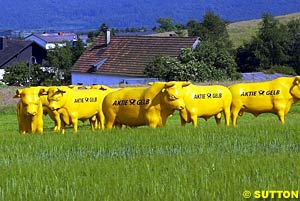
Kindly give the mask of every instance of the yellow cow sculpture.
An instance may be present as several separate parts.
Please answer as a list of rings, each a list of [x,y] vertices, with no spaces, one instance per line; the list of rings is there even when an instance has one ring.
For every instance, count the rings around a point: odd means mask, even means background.
[[[221,121],[221,114],[223,111],[225,118],[225,125],[229,127],[230,121],[230,109],[232,98],[231,93],[227,87],[222,86],[218,85],[208,86],[197,86],[192,84],[184,88],[185,94],[184,99],[185,105],[185,109],[180,111],[181,123],[183,125],[190,122],[196,127],[197,125],[197,118],[200,117],[204,118],[206,120],[212,116],[215,116],[216,122],[219,125]]]
[[[175,111],[173,110],[181,110],[185,107],[183,99],[183,88],[189,85],[191,82],[177,82],[174,81],[165,83],[161,82],[153,83],[152,86],[146,87],[130,87],[117,90],[119,91],[112,92],[105,97],[103,101],[103,110],[105,117],[106,122],[105,125],[106,128],[111,129],[115,125],[124,125],[132,127],[147,125],[151,127],[158,127],[166,124],[167,117]]]
[[[106,89],[102,88],[101,90],[94,89],[78,90],[74,90],[67,87],[50,87],[47,93],[48,95],[49,106],[52,111],[57,109],[60,113],[61,108],[67,115],[68,113],[68,118],[64,118],[64,122],[67,124],[72,124],[76,133],[78,129],[78,120],[86,121],[90,119],[92,131],[96,128],[104,129],[104,116],[102,110],[102,103],[104,96],[109,92],[108,88]],[[97,121],[98,125],[95,125]]]
[[[31,88],[20,89],[16,90],[16,94],[13,98],[20,98],[20,100],[17,105],[17,115],[19,127],[19,132],[23,134],[29,133],[32,132],[36,132],[42,134],[43,132],[43,109],[42,102],[39,96],[40,91],[40,87],[29,87]]]
[[[282,124],[285,120],[285,116],[289,111],[292,104],[297,102],[300,98],[300,76],[296,76],[294,77],[282,77],[271,81],[252,83],[243,83],[231,85],[229,88],[232,94],[231,116],[232,116],[233,125],[236,126],[237,120],[238,115],[242,117],[243,112],[247,112],[251,113],[256,116],[262,113],[272,113],[277,115]]]
[[[69,116],[66,110],[62,108],[58,110],[51,110],[49,106],[49,102],[46,95],[42,93],[45,93],[45,91],[48,91],[49,87],[41,87],[40,98],[42,102],[43,108],[43,114],[46,115],[48,114],[50,118],[54,121],[55,125],[54,127],[54,131],[59,132],[57,131],[61,131],[65,124],[69,124],[65,122],[64,121],[63,119],[68,119],[68,115]]]

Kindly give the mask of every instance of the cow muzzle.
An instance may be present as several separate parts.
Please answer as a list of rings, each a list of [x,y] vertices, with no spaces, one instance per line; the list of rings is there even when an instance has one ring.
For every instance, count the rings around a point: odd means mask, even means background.
[[[50,107],[51,112],[52,111],[56,110],[56,108],[54,107]]]
[[[179,105],[178,110],[182,110],[186,107],[183,106],[180,106]]]
[[[28,110],[27,115],[32,116],[38,115],[37,114],[37,112],[35,111],[29,111]]]

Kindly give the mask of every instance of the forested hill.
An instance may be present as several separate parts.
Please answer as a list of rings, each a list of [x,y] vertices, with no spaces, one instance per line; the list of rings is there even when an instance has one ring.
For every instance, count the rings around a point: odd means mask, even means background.
[[[189,19],[200,20],[206,11],[212,11],[224,19],[231,21],[238,21],[259,18],[261,18],[263,12],[267,12],[275,16],[296,12],[300,11],[300,0],[0,0],[1,4],[0,17],[0,30],[10,29],[27,30],[41,29],[48,30],[52,29],[56,30],[87,29],[97,29],[103,22],[112,28],[143,27],[151,28],[157,25],[156,20],[160,17],[164,18],[169,17],[173,19],[175,23],[181,23],[186,24]]]

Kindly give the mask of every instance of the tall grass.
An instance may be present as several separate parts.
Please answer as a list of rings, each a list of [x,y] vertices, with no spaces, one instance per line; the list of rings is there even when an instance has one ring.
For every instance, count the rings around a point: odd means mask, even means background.
[[[167,127],[155,129],[145,127],[124,129],[115,129],[111,131],[91,132],[87,123],[80,125],[78,133],[73,133],[72,128],[68,128],[65,135],[52,132],[53,122],[45,116],[45,130],[43,135],[32,134],[23,136],[18,133],[15,110],[0,115],[0,200],[243,200],[242,194],[244,190],[299,190],[300,184],[300,164],[299,160],[300,142],[299,128],[300,110],[299,106],[295,105],[287,116],[285,125],[281,125],[276,116],[265,114],[256,118],[247,114],[238,119],[238,128],[217,126],[212,118],[207,122],[199,118],[199,128],[194,128],[190,125],[182,128],[177,114],[169,118]]]

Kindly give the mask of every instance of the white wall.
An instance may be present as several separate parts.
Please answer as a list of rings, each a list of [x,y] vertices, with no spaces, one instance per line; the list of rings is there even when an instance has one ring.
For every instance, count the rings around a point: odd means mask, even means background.
[[[83,73],[75,73],[73,72],[71,73],[72,77],[72,84],[76,84],[81,83],[84,85],[89,85],[98,84],[109,85],[107,86],[113,85],[117,85],[121,83],[122,82],[124,82],[128,84],[146,84],[149,82],[157,81],[157,79],[155,78],[146,78],[130,77],[124,76],[104,75],[97,74]]]
[[[4,76],[5,70],[4,69],[0,69],[0,80],[4,79],[3,78],[3,74]]]

